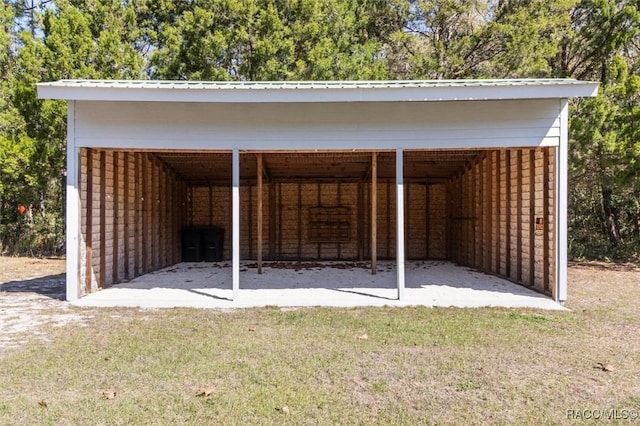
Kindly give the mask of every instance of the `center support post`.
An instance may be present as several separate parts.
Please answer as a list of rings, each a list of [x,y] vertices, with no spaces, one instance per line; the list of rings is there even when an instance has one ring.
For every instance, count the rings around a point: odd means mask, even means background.
[[[240,266],[240,169],[240,157],[238,148],[234,148],[232,152],[232,294],[232,299],[237,301],[239,296]]]
[[[397,222],[397,241],[396,245],[397,257],[397,286],[398,300],[404,300],[405,296],[405,235],[404,194],[403,169],[404,161],[402,148],[396,148],[396,193],[397,199],[396,204]]]

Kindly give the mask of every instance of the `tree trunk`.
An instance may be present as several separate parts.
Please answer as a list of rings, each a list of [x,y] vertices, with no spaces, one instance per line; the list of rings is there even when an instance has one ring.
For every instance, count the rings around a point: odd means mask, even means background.
[[[612,191],[609,188],[601,187],[602,205],[604,213],[606,230],[610,241],[613,247],[617,247],[620,242],[620,238],[618,222],[617,211],[612,205],[611,200]]]

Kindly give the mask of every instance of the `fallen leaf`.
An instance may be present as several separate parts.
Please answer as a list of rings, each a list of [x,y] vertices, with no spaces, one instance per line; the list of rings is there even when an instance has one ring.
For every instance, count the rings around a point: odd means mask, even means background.
[[[46,401],[42,400],[38,402],[38,404],[40,407],[47,408],[47,406],[48,406]]]
[[[600,362],[596,364],[594,368],[597,368],[603,370],[601,371],[609,372],[613,372],[614,370],[614,368],[609,364],[605,364]]]
[[[116,399],[115,398],[117,394],[117,393],[115,390],[112,389],[106,390],[103,392],[103,396],[108,400]]]
[[[366,340],[368,339],[368,335],[365,333],[366,334],[359,335],[357,338],[360,340]]]
[[[290,413],[290,408],[289,410],[288,406],[285,406],[281,408],[276,408],[277,411],[280,411],[285,414],[289,415]]]
[[[211,394],[216,391],[216,388],[213,386],[208,386],[204,387],[201,387],[196,394],[196,396],[203,396],[207,397]]]

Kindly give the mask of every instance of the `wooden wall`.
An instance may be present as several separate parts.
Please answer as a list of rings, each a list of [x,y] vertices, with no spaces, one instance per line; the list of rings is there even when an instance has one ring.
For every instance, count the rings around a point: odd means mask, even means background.
[[[450,195],[449,208],[451,221],[449,250],[451,260],[462,265],[501,276],[551,295],[555,284],[555,228],[555,192],[555,148],[487,150],[448,183],[448,191]]]
[[[278,182],[263,185],[263,258],[274,260],[348,260],[371,259],[371,191],[369,183],[361,182],[308,182],[292,183]],[[407,259],[445,259],[447,235],[446,186],[442,184],[409,183],[405,185],[407,192]],[[188,189],[190,204],[187,226],[219,226],[225,229],[224,259],[230,259],[230,242],[231,217],[229,208],[230,190],[228,186],[193,186]],[[377,213],[377,258],[382,259],[395,259],[396,241],[395,182],[391,180],[379,180],[377,191],[378,208]],[[343,242],[314,242],[310,236],[311,209],[315,207],[339,207],[348,208],[349,238]],[[241,188],[241,259],[257,259],[257,186],[244,184]]]
[[[555,192],[555,148],[505,149],[483,151],[445,183],[411,181],[405,184],[406,259],[445,259],[511,280],[550,294],[555,287]],[[84,243],[81,249],[81,279],[86,293],[177,263],[181,258],[180,230],[187,226],[219,226],[225,229],[224,259],[231,258],[231,186],[190,186],[151,153],[90,149],[81,149],[81,232]],[[366,260],[371,258],[371,187],[368,181],[324,182],[301,181],[296,183],[275,181],[263,184],[263,259],[270,260]],[[396,255],[395,181],[380,179],[377,186],[377,258],[394,259]],[[254,182],[244,181],[241,187],[241,259],[257,259],[257,188]],[[340,208],[349,230],[341,242],[315,241],[312,237],[312,208]]]
[[[184,198],[186,186],[177,179],[173,172],[156,159],[152,154],[91,149],[81,149],[80,177],[81,212],[81,237],[84,243],[81,248],[81,276],[83,292],[88,293],[115,283],[124,281],[178,262],[181,256],[179,231],[183,225]]]

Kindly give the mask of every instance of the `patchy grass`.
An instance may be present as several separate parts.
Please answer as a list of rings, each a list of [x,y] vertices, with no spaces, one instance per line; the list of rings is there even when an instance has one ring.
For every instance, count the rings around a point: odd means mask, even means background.
[[[640,384],[637,379],[640,362],[640,272],[634,268],[622,270],[599,265],[573,265],[570,271],[570,312],[494,309],[384,308],[280,310],[276,308],[230,311],[183,309],[157,310],[119,309],[77,310],[91,315],[82,328],[73,324],[48,329],[49,341],[35,339],[2,359],[0,366],[0,424],[457,424],[573,424],[566,410],[634,409],[640,405]],[[104,396],[110,389],[116,392],[111,400]],[[204,387],[209,395],[195,396]],[[607,372],[598,363],[612,367]]]

